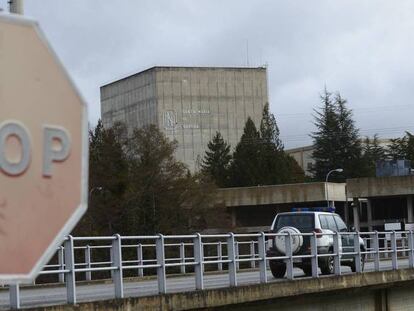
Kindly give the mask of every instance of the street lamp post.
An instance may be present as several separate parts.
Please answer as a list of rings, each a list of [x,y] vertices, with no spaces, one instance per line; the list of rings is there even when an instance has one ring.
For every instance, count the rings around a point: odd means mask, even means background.
[[[329,194],[328,190],[329,188],[327,182],[328,184],[328,179],[331,173],[335,172],[342,173],[343,171],[343,169],[342,168],[338,168],[329,171],[326,176],[325,185],[325,191],[327,206],[329,210],[330,205],[329,200]]]

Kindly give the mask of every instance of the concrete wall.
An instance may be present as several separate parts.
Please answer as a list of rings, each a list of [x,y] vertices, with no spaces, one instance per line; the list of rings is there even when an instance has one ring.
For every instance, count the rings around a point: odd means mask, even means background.
[[[386,196],[409,195],[414,195],[414,175],[410,176],[381,177],[347,179],[347,189],[348,197],[353,198],[360,198],[377,197]]]
[[[110,127],[116,122],[121,122],[126,124],[130,134],[135,127],[141,127],[150,124],[158,124],[155,76],[154,71],[148,70],[138,74],[122,79],[101,87],[101,118],[105,127]]]
[[[148,122],[158,124],[161,130],[172,140],[178,140],[177,159],[187,164],[191,170],[195,170],[202,159],[207,145],[216,132],[220,131],[226,141],[234,148],[241,137],[246,120],[250,116],[259,127],[264,105],[268,102],[267,77],[266,68],[235,68],[195,67],[154,67],[145,71],[102,87],[101,92],[102,117],[105,126],[110,126],[116,121],[124,121],[129,129],[147,124]],[[156,111],[154,116],[154,107]]]
[[[258,310],[267,310],[263,307],[270,303],[276,305],[278,310],[373,310],[377,311],[400,310],[413,310],[414,300],[414,269],[374,272],[344,275],[336,277],[324,277],[317,279],[306,279],[235,287],[231,288],[213,289],[144,297],[140,297],[85,303],[81,303],[75,306],[69,305],[54,306],[29,309],[28,310],[56,311],[71,310],[86,311],[115,310],[119,311],[130,310],[200,310],[207,308],[227,307],[223,310],[232,310],[230,306],[236,305],[236,309],[242,311],[246,303],[255,303],[260,306]]]
[[[331,200],[344,202],[346,200],[345,191],[345,184],[335,183],[328,183],[326,188],[324,183],[304,183],[300,184],[275,185],[252,187],[246,187],[219,189],[217,193],[217,204],[223,204],[227,207],[248,206],[257,205],[280,204],[292,203],[315,202],[326,201],[326,189],[328,190],[329,198]]]

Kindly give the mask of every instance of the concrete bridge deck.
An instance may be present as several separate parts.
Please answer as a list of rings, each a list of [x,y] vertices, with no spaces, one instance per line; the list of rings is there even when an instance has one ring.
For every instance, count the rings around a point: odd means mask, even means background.
[[[281,298],[316,293],[349,290],[359,288],[386,287],[397,284],[406,284],[414,282],[414,269],[408,269],[408,260],[401,259],[399,263],[399,270],[391,270],[391,261],[381,261],[380,271],[374,272],[373,263],[367,263],[366,272],[354,274],[344,266],[344,274],[340,276],[324,276],[317,278],[304,277],[303,271],[299,269],[294,270],[295,280],[275,279],[268,273],[268,284],[259,284],[259,271],[238,272],[238,286],[229,288],[229,279],[227,274],[205,275],[205,290],[196,292],[193,276],[167,278],[168,288],[168,294],[158,295],[157,280],[132,281],[124,283],[125,299],[114,299],[113,284],[109,283],[82,285],[77,285],[78,305],[66,305],[66,289],[62,286],[53,287],[47,286],[21,288],[21,307],[37,310],[157,310],[188,310],[218,307],[227,305]],[[3,290],[0,294],[0,308],[4,310],[9,308],[8,292]]]

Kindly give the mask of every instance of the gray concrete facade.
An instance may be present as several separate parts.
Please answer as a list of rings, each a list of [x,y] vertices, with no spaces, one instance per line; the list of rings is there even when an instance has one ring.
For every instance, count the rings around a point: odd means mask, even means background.
[[[197,170],[208,143],[218,130],[226,141],[234,148],[242,135],[245,122],[249,116],[259,126],[264,105],[268,102],[267,73],[265,67],[251,68],[199,67],[154,67],[111,83],[101,87],[101,110],[102,120],[105,127],[110,127],[116,122],[124,122],[131,134],[134,128],[139,128],[149,124],[156,124],[166,135],[170,140],[177,140],[178,146],[176,153],[177,159],[187,164],[192,171]]]

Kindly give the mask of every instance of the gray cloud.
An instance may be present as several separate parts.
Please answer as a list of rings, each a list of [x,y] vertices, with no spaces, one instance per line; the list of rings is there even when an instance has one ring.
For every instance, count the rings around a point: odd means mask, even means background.
[[[378,132],[385,137],[401,135],[404,129],[414,130],[412,94],[414,61],[411,56],[414,51],[414,2],[406,0],[400,0],[397,5],[389,1],[358,1],[354,0],[330,1],[285,1],[263,0],[258,1],[222,0],[197,1],[185,0],[96,1],[74,0],[26,0],[26,15],[38,19],[44,31],[89,103],[90,109],[90,120],[94,125],[99,117],[99,85],[154,65],[204,65],[241,66],[246,65],[246,42],[249,47],[249,64],[257,66],[267,63],[269,67],[269,85],[271,108],[276,115],[287,148],[309,143],[308,135],[313,129],[312,109],[319,105],[319,94],[326,84],[329,90],[339,90],[348,100],[363,135]]]

